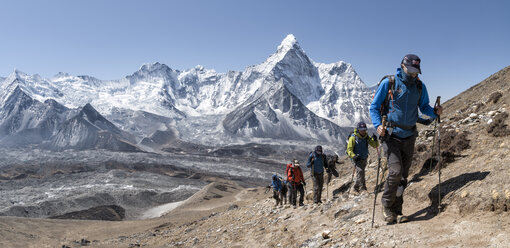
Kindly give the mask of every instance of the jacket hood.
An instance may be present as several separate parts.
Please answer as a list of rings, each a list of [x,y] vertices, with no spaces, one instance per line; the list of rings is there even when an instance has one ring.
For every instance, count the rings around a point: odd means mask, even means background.
[[[354,130],[354,134],[360,138],[364,138],[363,139],[368,137],[368,132],[365,132],[367,133],[363,136],[361,135],[357,129],[356,127]]]
[[[416,82],[417,77],[415,78],[413,78],[409,76],[405,73],[403,72],[402,68],[398,68],[397,71],[396,75],[402,82],[407,83],[412,83]]]

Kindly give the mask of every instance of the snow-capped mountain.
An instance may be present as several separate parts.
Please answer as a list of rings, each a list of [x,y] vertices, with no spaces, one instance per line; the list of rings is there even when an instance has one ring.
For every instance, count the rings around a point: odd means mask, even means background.
[[[79,149],[105,149],[119,151],[140,151],[136,146],[129,143],[130,135],[124,132],[107,120],[93,108],[90,104],[86,104],[79,113],[64,123],[57,134],[51,137],[50,142],[46,147],[57,150],[63,150],[68,148]]]
[[[341,128],[330,121],[319,117],[307,108],[304,105],[297,97],[292,94],[283,79],[263,94],[252,101],[249,101],[227,115],[223,122],[225,129],[236,134],[242,134],[246,136],[264,138],[274,138],[292,140],[317,140],[326,141],[332,143],[344,137],[347,130]]]
[[[353,126],[360,121],[364,121],[370,124],[368,107],[371,103],[373,91],[365,85],[350,64],[341,61],[336,63],[330,64],[314,63],[318,69],[324,93],[318,101],[308,104],[307,107],[318,115],[326,118],[342,126]]]
[[[67,110],[66,122],[61,121],[45,137],[51,137],[51,144],[61,148],[68,146],[81,148],[70,141],[71,139],[80,140],[88,144],[82,147],[95,147],[83,137],[75,134],[76,126],[89,130],[106,130],[115,137],[120,137],[115,128],[132,135],[128,143],[140,143],[143,139],[148,144],[161,143],[165,140],[182,140],[189,142],[205,143],[197,137],[208,136],[208,146],[213,142],[220,144],[244,141],[254,138],[313,140],[330,143],[338,143],[347,132],[345,127],[349,127],[361,120],[369,121],[368,108],[370,100],[369,90],[359,77],[351,65],[342,61],[331,64],[316,63],[308,57],[293,35],[288,35],[269,58],[261,64],[247,67],[244,71],[221,73],[200,66],[182,71],[173,69],[162,63],[143,64],[138,71],[119,80],[104,81],[90,76],[73,76],[66,73],[59,73],[49,80],[36,75],[29,75],[16,70],[0,83],[0,114],[0,125],[7,126],[8,99],[16,90],[38,104],[45,104],[47,100],[64,105]],[[90,107],[112,125],[100,127],[78,113],[72,120],[68,111],[83,112]],[[19,132],[29,127],[20,126],[8,135]],[[166,139],[158,139],[154,134],[168,135]]]
[[[57,133],[60,128],[62,123],[74,112],[55,101],[50,98],[43,103],[33,99],[22,90],[20,86],[18,86],[8,94],[7,94],[0,110],[0,146],[19,146],[31,144],[37,144]]]

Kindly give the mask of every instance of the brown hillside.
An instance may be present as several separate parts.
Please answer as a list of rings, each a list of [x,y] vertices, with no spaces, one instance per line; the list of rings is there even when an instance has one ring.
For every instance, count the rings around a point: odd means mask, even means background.
[[[510,104],[510,66],[508,66],[479,83],[471,87],[443,104],[445,111],[445,115],[447,116],[457,111],[462,111],[467,107],[476,106],[483,98],[487,101],[493,101],[495,100],[500,103],[496,105],[502,105],[502,103]]]
[[[0,240],[0,247],[28,246],[39,247],[80,247],[82,239],[90,242],[85,244],[95,247],[507,247],[510,242],[510,169],[508,115],[510,80],[509,66],[443,104],[445,109],[440,126],[440,164],[436,152],[432,152],[432,143],[437,150],[438,143],[434,136],[434,124],[421,126],[415,149],[415,156],[409,177],[410,182],[405,192],[404,214],[409,215],[411,222],[386,226],[381,217],[380,194],[376,197],[375,228],[371,228],[374,194],[368,191],[358,196],[347,193],[352,171],[352,164],[345,159],[337,167],[341,176],[332,180],[323,193],[323,205],[315,205],[305,200],[306,205],[295,209],[289,206],[275,207],[270,193],[263,188],[244,189],[230,182],[218,181],[210,184],[167,215],[160,218],[141,221],[112,222],[30,219],[0,217],[0,236],[10,238]],[[367,187],[372,191],[376,184],[377,152],[372,148],[367,173]],[[313,187],[309,175],[305,173],[308,192]],[[439,164],[441,169],[441,183],[439,188]]]

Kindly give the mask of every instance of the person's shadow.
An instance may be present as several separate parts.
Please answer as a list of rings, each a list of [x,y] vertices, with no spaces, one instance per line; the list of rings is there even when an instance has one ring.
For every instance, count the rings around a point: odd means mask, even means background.
[[[441,183],[440,191],[441,199],[450,193],[458,190],[464,186],[478,180],[483,180],[490,172],[486,171],[484,172],[465,173],[458,176],[447,180]],[[439,202],[439,196],[438,192],[439,188],[439,184],[434,187],[431,190],[428,194],[428,196],[432,204],[410,215],[409,218],[410,221],[419,221],[428,220],[434,217],[438,214],[440,209],[446,209],[446,204],[442,203],[440,207],[438,206]]]

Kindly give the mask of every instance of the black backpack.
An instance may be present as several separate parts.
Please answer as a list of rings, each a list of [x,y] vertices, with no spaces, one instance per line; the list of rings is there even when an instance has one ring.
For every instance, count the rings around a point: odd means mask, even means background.
[[[354,136],[355,137],[355,141],[357,144],[359,139],[360,139],[356,134],[355,136],[354,131],[351,131],[346,141],[345,147],[345,151],[346,155],[348,155],[347,150],[348,143],[351,136]],[[369,135],[368,137],[367,135],[367,139],[370,139]],[[367,141],[367,145],[368,147],[368,143]]]

